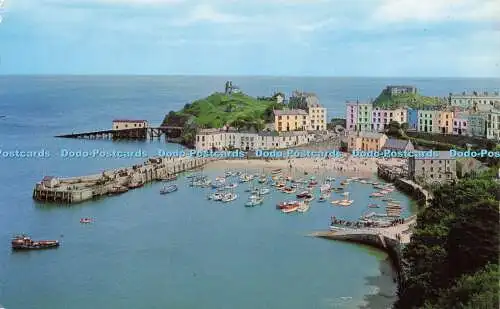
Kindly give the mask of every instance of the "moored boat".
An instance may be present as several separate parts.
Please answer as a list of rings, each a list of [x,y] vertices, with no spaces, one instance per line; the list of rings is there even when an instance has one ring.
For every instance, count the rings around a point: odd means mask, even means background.
[[[299,206],[298,204],[293,204],[295,205],[288,205],[280,209],[284,213],[290,213],[294,212],[298,210]]]
[[[171,193],[177,191],[178,189],[177,185],[174,184],[174,185],[167,186],[163,188],[160,190],[160,194],[164,195],[165,194]]]
[[[112,195],[115,194],[119,194],[124,193],[129,191],[129,188],[125,186],[113,186],[108,193],[108,194]]]
[[[285,201],[281,202],[276,205],[276,209],[282,209],[292,205],[297,205],[300,203],[297,201],[292,200],[290,201]]]
[[[386,195],[380,192],[375,192],[371,194],[370,197],[382,197]]]
[[[80,221],[80,223],[85,224],[91,223],[93,222],[92,218],[81,218]]]
[[[301,202],[298,207],[297,210],[299,212],[303,212],[301,213],[307,212],[310,208],[310,207],[309,203],[303,202]]]
[[[326,193],[322,194],[318,200],[318,202],[324,202],[328,200],[330,195]]]
[[[273,174],[280,174],[281,173],[281,169],[275,169],[270,172]]]
[[[227,193],[222,197],[221,201],[226,203],[229,202],[233,201],[237,199],[238,195],[234,193]]]
[[[286,187],[281,190],[285,193],[291,194],[296,192],[296,188],[290,187]]]
[[[310,191],[306,190],[307,191],[303,191],[296,195],[297,198],[304,198],[310,195]]]
[[[377,204],[371,203],[373,204],[369,204],[368,207],[371,208],[379,208],[381,207]]]
[[[227,185],[224,187],[227,189],[232,189],[237,187],[239,185],[236,183],[232,183]]]
[[[313,196],[315,195],[309,195],[304,198],[304,202],[309,202],[313,201],[315,197]]]
[[[14,250],[31,250],[46,249],[59,247],[59,241],[55,240],[49,240],[33,241],[29,236],[23,235],[18,235],[13,238],[11,242],[12,248]]]
[[[261,197],[257,195],[251,195],[249,199],[245,204],[246,207],[251,207],[255,206],[260,205],[263,203],[264,199]]]

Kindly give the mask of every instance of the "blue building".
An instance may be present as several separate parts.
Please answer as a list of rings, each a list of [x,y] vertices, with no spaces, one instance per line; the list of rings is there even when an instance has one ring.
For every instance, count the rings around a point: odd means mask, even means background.
[[[410,130],[415,130],[415,132],[418,128],[418,110],[414,109],[408,109],[407,112],[407,122],[409,127],[407,128]]]

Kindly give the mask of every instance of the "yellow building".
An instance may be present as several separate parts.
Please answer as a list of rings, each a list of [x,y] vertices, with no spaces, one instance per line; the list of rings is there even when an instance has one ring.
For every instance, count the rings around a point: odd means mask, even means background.
[[[313,107],[309,107],[309,116],[310,124],[309,129],[315,131],[324,131],[326,130],[327,118],[327,109],[318,105],[318,106]]]
[[[113,120],[112,125],[112,129],[115,130],[123,130],[130,129],[147,128],[149,123],[145,120]]]
[[[288,131],[307,130],[310,125],[309,117],[307,113],[303,110],[299,109],[293,109],[289,110],[274,110],[275,124],[275,130],[279,132]]]
[[[348,151],[352,152],[353,150],[372,151],[381,151],[385,144],[388,138],[385,134],[380,133],[361,131],[363,132],[352,132],[348,137]]]
[[[440,133],[445,134],[452,134],[453,132],[453,123],[454,113],[451,111],[440,111],[439,116],[438,124],[440,132]]]

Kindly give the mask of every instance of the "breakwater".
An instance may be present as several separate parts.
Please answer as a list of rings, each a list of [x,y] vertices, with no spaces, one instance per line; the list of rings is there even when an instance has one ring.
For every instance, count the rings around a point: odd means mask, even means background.
[[[377,169],[377,175],[381,178],[387,181],[392,183],[401,191],[406,193],[418,202],[418,204],[425,207],[429,205],[429,204],[432,199],[432,194],[424,188],[418,184],[408,179],[407,178],[407,171],[401,168],[397,167],[383,165],[379,165]]]
[[[33,190],[33,198],[38,201],[45,202],[77,203],[92,199],[97,197],[121,193],[128,190],[129,187],[136,187],[141,186],[147,183],[163,179],[182,172],[199,168],[212,161],[217,160],[214,158],[186,158],[150,158],[142,164],[135,165],[131,167],[117,169],[106,171],[100,174],[86,176],[66,178],[59,178],[51,176],[45,176],[40,182],[36,184]]]

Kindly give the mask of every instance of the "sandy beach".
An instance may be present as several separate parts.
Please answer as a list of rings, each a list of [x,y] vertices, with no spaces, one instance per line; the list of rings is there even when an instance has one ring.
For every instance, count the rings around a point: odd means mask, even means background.
[[[297,158],[273,160],[268,160],[252,159],[248,160],[244,159],[238,160],[218,160],[208,164],[206,168],[237,169],[263,169],[268,170],[281,168],[286,171],[302,173],[306,172],[317,175],[326,174],[340,174],[350,176],[364,176],[368,177],[377,172],[377,168],[379,164],[394,166],[401,166],[406,164],[406,160],[393,158],[389,159],[369,158],[361,158],[353,157],[348,154],[341,158],[332,158],[328,159],[316,158]]]

